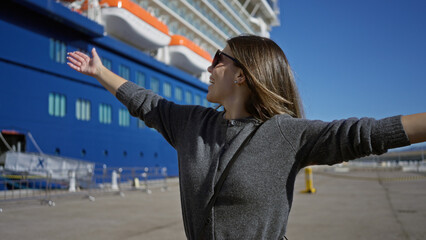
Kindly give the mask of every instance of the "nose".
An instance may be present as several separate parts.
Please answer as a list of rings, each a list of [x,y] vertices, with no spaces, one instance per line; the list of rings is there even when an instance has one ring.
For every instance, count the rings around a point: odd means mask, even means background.
[[[212,73],[213,68],[211,64],[207,69],[208,72],[211,73]]]

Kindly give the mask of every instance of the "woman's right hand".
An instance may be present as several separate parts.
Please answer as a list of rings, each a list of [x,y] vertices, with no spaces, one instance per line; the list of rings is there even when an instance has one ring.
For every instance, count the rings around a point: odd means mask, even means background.
[[[68,62],[67,63],[71,68],[79,72],[96,78],[98,76],[99,76],[103,66],[102,62],[97,53],[94,47],[92,50],[92,54],[93,58],[91,58],[85,54],[81,52],[77,51],[73,52],[69,52],[67,58]]]
[[[101,60],[96,51],[93,47],[92,52],[93,59],[81,52],[77,51],[73,52],[69,52],[67,58],[69,62],[66,63],[73,69],[79,72],[96,78],[99,82],[103,86],[114,95],[115,95],[119,87],[127,81],[127,80],[115,74],[104,67]]]

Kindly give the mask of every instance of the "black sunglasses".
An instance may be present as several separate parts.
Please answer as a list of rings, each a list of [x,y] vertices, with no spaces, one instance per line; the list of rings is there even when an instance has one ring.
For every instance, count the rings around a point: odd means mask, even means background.
[[[212,64],[212,68],[215,68],[219,62],[220,60],[220,56],[223,55],[234,61],[238,66],[242,66],[242,65],[237,59],[232,57],[225,53],[219,50],[218,49],[213,59]]]

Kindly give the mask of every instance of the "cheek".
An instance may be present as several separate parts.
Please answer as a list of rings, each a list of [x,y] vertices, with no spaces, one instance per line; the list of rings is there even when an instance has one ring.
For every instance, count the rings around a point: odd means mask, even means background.
[[[209,102],[221,104],[223,104],[223,101],[228,98],[228,96],[232,94],[232,90],[231,90],[230,86],[223,82],[215,82],[215,84],[210,85],[208,88],[208,92],[206,98]]]
[[[221,104],[222,101],[226,99],[230,96],[234,95],[235,84],[233,82],[233,78],[231,77],[232,75],[228,72],[216,72],[215,77],[215,83],[209,86],[208,89],[207,99],[208,101]]]

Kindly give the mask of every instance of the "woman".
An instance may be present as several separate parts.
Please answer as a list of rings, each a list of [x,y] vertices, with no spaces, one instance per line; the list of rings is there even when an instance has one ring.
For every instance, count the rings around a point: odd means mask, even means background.
[[[326,164],[330,165],[372,154],[382,154],[390,148],[399,147],[426,140],[426,113],[406,116],[398,116],[377,120],[368,118],[358,119],[354,118],[331,122],[313,121],[300,118],[303,114],[291,70],[283,52],[272,40],[255,36],[240,36],[228,40],[228,44],[223,50],[217,52],[212,64],[208,69],[211,74],[207,97],[209,101],[224,106],[225,112],[219,112],[213,109],[199,106],[181,106],[168,101],[152,92],[125,80],[103,67],[96,51],[92,50],[93,59],[80,52],[69,53],[69,66],[77,71],[94,77],[126,106],[131,114],[140,118],[149,126],[157,129],[177,151],[178,155],[182,213],[187,239],[284,239],[287,221],[292,202],[296,175],[301,168],[314,164]],[[242,150],[231,167],[221,188],[216,190],[217,198],[212,206],[207,206],[214,193],[214,189],[226,167],[244,141],[256,128],[257,130]]]

